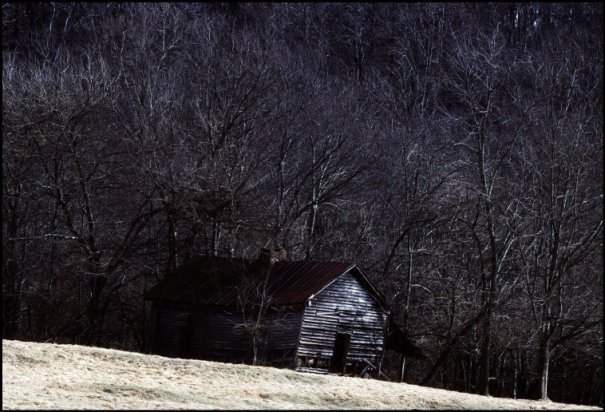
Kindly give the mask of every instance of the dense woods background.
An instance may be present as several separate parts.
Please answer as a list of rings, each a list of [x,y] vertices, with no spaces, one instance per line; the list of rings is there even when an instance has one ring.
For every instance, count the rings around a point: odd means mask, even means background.
[[[429,356],[427,360],[401,359],[395,353],[386,353],[384,372],[394,379],[457,390],[511,397],[549,397],[555,401],[603,405],[603,9],[601,4],[407,4],[296,4],[166,4],[2,3],[2,203],[3,337],[142,350],[144,339],[144,294],[167,271],[194,254],[255,257],[260,247],[284,247],[292,259],[356,261],[387,299],[398,321]]]

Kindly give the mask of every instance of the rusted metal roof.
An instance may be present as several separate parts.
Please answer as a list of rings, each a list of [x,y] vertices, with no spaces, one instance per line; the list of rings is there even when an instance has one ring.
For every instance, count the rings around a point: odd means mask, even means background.
[[[257,260],[252,261],[248,260],[198,256],[192,259],[164,278],[161,282],[145,294],[146,299],[223,306],[237,306],[238,301],[248,286],[257,286],[267,281],[267,295],[271,297],[271,305],[291,305],[304,303],[341,275],[354,268],[356,264],[344,262],[329,262],[287,261],[277,262],[270,266]],[[365,280],[359,271],[355,271]]]
[[[278,304],[300,303],[305,302],[313,295],[317,293],[338,277],[354,267],[355,265],[350,263],[340,262],[277,262],[271,270],[269,277],[268,289],[269,295],[273,296]]]

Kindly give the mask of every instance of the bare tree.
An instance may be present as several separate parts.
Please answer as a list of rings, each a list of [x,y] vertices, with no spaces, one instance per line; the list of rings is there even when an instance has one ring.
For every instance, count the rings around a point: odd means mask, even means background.
[[[532,212],[533,222],[524,255],[526,264],[527,290],[535,331],[534,340],[538,347],[537,371],[539,378],[539,395],[541,399],[548,399],[549,367],[553,351],[564,342],[602,323],[602,305],[588,297],[582,298],[581,287],[590,288],[588,275],[582,275],[582,262],[592,257],[594,252],[602,246],[603,217],[599,207],[602,202],[602,170],[594,169],[599,160],[594,157],[600,144],[599,127],[594,122],[591,93],[596,93],[596,87],[580,91],[576,84],[595,84],[595,74],[591,69],[569,60],[556,68],[546,59],[536,67],[543,74],[536,80],[545,95],[542,105],[536,108],[536,122],[532,130],[532,144],[528,149],[527,172],[532,184],[533,205]]]
[[[398,354],[386,353],[383,371],[409,381],[498,396],[529,396],[534,387],[544,397],[601,404],[601,294],[589,285],[602,283],[602,63],[602,5],[593,4],[374,4],[370,5],[240,4],[143,4],[7,3],[3,5],[3,333],[10,338],[83,342],[134,349],[142,340],[143,290],[193,254],[252,257],[259,246],[287,248],[292,259],[355,260],[388,299],[396,318],[429,355],[427,360],[402,362]],[[266,330],[279,315],[255,311],[246,321],[252,330]],[[257,302],[270,302],[258,287],[249,289]]]
[[[462,138],[455,143],[467,166],[466,175],[460,183],[463,196],[467,197],[472,212],[460,217],[473,239],[475,259],[481,291],[479,315],[472,318],[483,323],[480,368],[480,393],[488,395],[489,391],[492,326],[491,322],[499,297],[514,242],[518,239],[517,228],[521,221],[519,211],[523,206],[521,202],[523,187],[515,184],[516,176],[512,173],[510,160],[517,145],[519,133],[523,124],[523,115],[512,111],[506,105],[514,101],[502,82],[507,65],[503,39],[497,23],[488,34],[479,34],[475,37],[452,32],[453,43],[448,55],[448,71],[445,78],[453,100],[445,104],[446,115],[456,128],[452,132],[460,134]]]

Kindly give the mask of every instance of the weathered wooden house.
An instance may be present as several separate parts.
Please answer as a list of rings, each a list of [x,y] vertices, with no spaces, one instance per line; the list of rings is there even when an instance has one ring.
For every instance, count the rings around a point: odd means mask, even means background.
[[[210,257],[195,257],[168,275],[145,295],[150,305],[149,347],[151,352],[167,356],[234,362],[253,363],[315,371],[358,374],[370,365],[379,366],[386,343],[393,342],[392,349],[413,354],[416,348],[399,333],[388,333],[389,314],[380,295],[356,265],[351,263],[287,261],[285,251],[271,251],[263,249],[258,259],[252,260]]]

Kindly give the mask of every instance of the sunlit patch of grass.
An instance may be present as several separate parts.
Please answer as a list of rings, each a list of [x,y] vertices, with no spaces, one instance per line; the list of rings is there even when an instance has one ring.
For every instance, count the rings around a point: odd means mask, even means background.
[[[148,400],[159,400],[163,399],[180,402],[185,401],[193,401],[197,400],[194,396],[190,396],[180,393],[174,391],[157,388],[126,384],[96,384],[91,386],[90,389],[95,392],[99,391],[119,397],[138,398]]]
[[[590,409],[586,407],[548,402],[526,401],[485,397],[411,385],[329,375],[315,375],[280,369],[194,360],[174,359],[151,355],[72,345],[59,345],[12,341],[3,341],[3,409],[273,409]]]
[[[48,364],[48,363],[45,359],[37,358],[36,358],[29,356],[18,354],[17,354],[15,358],[17,362],[25,364]]]

